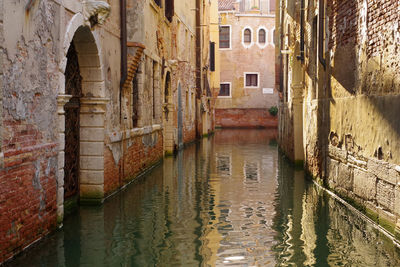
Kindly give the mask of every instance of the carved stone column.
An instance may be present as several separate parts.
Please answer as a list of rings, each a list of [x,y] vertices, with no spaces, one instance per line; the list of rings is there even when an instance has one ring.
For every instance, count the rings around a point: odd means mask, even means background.
[[[58,95],[57,100],[58,127],[59,141],[58,162],[57,185],[57,222],[60,227],[63,221],[64,209],[64,168],[65,160],[64,156],[65,156],[64,152],[65,146],[65,112],[64,107],[66,103],[68,103],[72,96],[70,95]]]

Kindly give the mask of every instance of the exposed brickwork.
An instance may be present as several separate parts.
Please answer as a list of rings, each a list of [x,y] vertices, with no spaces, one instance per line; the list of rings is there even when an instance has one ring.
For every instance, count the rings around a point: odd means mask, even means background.
[[[116,166],[111,150],[105,147],[105,169],[104,186],[105,196],[110,194],[120,187],[129,182],[142,172],[150,167],[162,158],[163,154],[163,135],[161,131],[147,135],[135,137],[129,140],[125,140],[125,151],[123,161],[122,158]],[[121,166],[122,162],[124,162],[124,166]]]
[[[225,127],[229,128],[230,127],[244,127],[248,128],[271,127],[276,128],[278,125],[278,118],[270,115],[268,109],[216,109],[215,114],[216,126]]]
[[[367,54],[370,56],[382,52],[385,47],[386,40],[382,31],[390,31],[397,21],[399,24],[399,9],[400,5],[399,1],[390,1],[372,0],[368,0],[368,11],[367,15],[368,31],[368,49]]]
[[[329,44],[330,48],[338,46],[343,46],[357,38],[356,34],[353,33],[357,32],[359,8],[358,0],[334,0],[329,2],[329,7],[331,11],[329,17],[329,25],[330,37]]]
[[[57,153],[58,145],[53,143],[45,144],[39,142],[37,138],[41,135],[30,125],[24,125],[17,123],[6,122],[7,125],[15,130],[12,138],[6,140],[6,146],[4,168],[0,170],[0,262],[1,262],[21,251],[24,247],[47,234],[51,231],[55,229],[57,223],[56,212],[57,207],[56,198],[57,193],[56,174]]]

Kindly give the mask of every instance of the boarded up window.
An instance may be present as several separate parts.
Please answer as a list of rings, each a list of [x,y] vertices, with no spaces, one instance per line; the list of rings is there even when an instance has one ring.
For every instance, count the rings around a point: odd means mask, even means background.
[[[228,26],[221,26],[219,30],[219,34],[220,48],[230,48],[230,27]]]
[[[258,87],[258,74],[246,74],[246,83],[245,81],[246,87]]]
[[[259,43],[261,44],[265,44],[266,40],[266,31],[264,29],[260,29],[259,32]]]
[[[226,83],[228,84],[220,84],[220,89],[219,96],[230,96],[230,84]]]
[[[247,43],[251,43],[251,30],[249,29],[245,29],[244,32],[244,43],[249,44]]]

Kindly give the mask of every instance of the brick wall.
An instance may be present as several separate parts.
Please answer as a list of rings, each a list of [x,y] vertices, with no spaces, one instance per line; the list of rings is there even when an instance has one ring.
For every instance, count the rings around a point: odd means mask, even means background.
[[[268,109],[215,109],[215,116],[216,126],[229,128],[230,127],[234,128],[237,127],[255,128],[262,127],[271,127],[276,128],[278,124],[278,118],[270,115]]]
[[[56,228],[57,223],[56,212],[57,208],[56,195],[57,195],[56,172],[57,155],[58,145],[54,143],[43,144],[38,141],[40,134],[36,131],[32,125],[24,125],[20,123],[10,122],[4,122],[8,127],[14,130],[13,137],[4,141],[6,146],[4,167],[0,171],[0,262],[5,260],[24,249],[25,246],[43,237]]]
[[[122,178],[122,159],[116,164],[111,151],[107,148],[105,150],[105,168],[104,187],[105,195],[108,195],[112,193],[120,187],[129,182],[139,174],[147,169],[162,158],[163,154],[163,135],[161,131],[159,131],[152,134],[134,137],[128,140],[125,140],[125,150],[123,162],[124,162],[123,170],[124,174]]]

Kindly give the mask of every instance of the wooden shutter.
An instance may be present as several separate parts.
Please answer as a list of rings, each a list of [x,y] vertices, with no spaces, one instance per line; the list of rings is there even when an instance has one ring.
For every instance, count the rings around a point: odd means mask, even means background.
[[[215,42],[210,42],[210,71],[214,72],[215,70]]]

